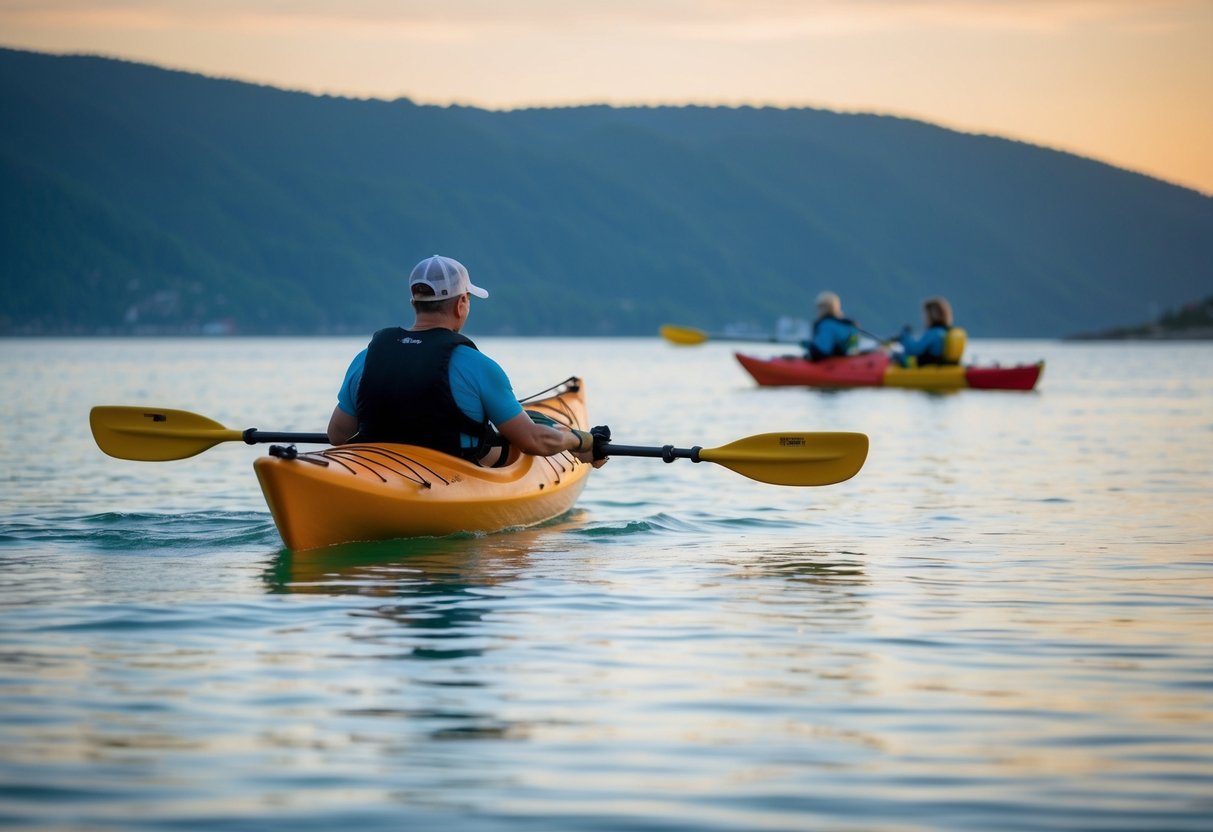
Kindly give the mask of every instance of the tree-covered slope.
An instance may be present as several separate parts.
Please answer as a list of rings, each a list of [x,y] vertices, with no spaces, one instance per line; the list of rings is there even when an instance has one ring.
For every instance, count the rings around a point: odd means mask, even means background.
[[[1213,198],[1078,157],[998,138],[963,134],[909,120],[801,109],[588,107],[504,112],[313,96],[105,59],[0,51],[0,272],[6,290],[0,332],[184,331],[223,324],[242,332],[360,332],[407,317],[404,279],[413,262],[436,251],[460,258],[493,296],[477,305],[474,330],[481,333],[652,334],[666,320],[710,328],[747,320],[767,327],[780,315],[809,316],[815,292],[831,287],[867,328],[883,332],[917,320],[920,298],[945,293],[973,336],[1054,336],[1141,320],[1155,309],[1177,306],[1213,291]]]

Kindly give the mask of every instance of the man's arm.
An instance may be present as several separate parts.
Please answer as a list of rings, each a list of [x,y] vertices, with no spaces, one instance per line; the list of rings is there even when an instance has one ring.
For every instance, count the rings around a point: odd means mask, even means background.
[[[542,456],[551,456],[564,451],[570,451],[582,462],[600,467],[606,463],[606,458],[595,460],[593,452],[593,440],[589,433],[580,431],[576,432],[569,428],[548,426],[533,421],[528,413],[523,412],[501,424],[496,426],[498,430],[513,446],[526,453]]]
[[[542,456],[550,456],[565,451],[576,451],[582,443],[581,438],[569,429],[539,424],[527,414],[523,412],[497,426],[498,431],[515,447],[526,453]]]
[[[327,430],[328,441],[334,445],[346,444],[357,433],[358,427],[357,418],[344,411],[337,405],[333,410]]]

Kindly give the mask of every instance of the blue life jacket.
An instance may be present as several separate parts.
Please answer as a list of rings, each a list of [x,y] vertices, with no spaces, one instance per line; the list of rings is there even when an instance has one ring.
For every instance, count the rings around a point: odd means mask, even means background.
[[[852,320],[827,314],[814,321],[811,340],[805,343],[810,360],[816,361],[835,356],[845,356],[855,349],[858,343],[858,330]]]
[[[917,354],[917,366],[936,365],[943,365],[943,349],[947,331],[950,328],[940,324],[936,324],[928,328],[920,342],[925,339],[929,333],[932,337],[930,341],[921,352]]]

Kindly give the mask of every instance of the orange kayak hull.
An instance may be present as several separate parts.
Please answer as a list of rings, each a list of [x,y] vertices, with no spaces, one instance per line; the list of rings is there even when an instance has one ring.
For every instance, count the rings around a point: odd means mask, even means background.
[[[258,457],[253,466],[279,532],[287,549],[303,550],[350,542],[469,533],[485,533],[530,526],[558,517],[571,509],[582,492],[590,467],[566,452],[547,458],[514,452],[512,462],[500,468],[487,468],[424,447],[387,443],[339,445],[314,452]],[[588,429],[584,385],[579,379],[569,379],[554,396],[524,403],[526,410],[538,412],[570,427]]]

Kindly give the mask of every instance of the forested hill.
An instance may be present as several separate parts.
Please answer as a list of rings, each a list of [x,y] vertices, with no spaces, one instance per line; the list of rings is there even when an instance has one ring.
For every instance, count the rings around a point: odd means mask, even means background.
[[[846,312],[877,333],[919,321],[918,303],[926,294],[946,294],[972,336],[1057,336],[1131,323],[1213,291],[1213,197],[1075,156],[998,138],[958,133],[912,120],[804,109],[584,107],[503,112],[315,96],[104,59],[0,50],[0,334],[231,331],[243,333],[363,332],[408,318],[404,278],[416,260],[436,252],[458,257],[493,297],[475,304],[470,334],[654,334],[665,321],[710,329],[747,321],[769,329],[780,315],[809,317],[813,296],[825,287],[840,292]]]

